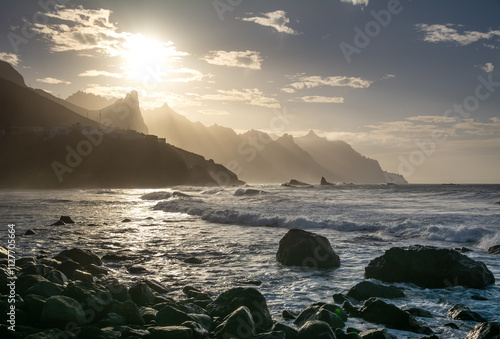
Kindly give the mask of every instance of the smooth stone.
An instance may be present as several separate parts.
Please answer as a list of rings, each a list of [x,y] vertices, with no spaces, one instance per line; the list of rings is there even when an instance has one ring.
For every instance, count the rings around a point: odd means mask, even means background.
[[[143,279],[145,280],[141,280],[145,283],[154,291],[158,293],[164,294],[165,293],[169,293],[170,291],[167,287],[160,283],[154,280],[150,279]]]
[[[80,303],[73,299],[65,296],[52,296],[46,300],[41,315],[41,323],[46,327],[64,328],[68,323],[73,322],[80,326],[85,325],[86,321],[85,313]]]
[[[150,323],[154,320],[156,320],[156,316],[158,312],[158,311],[153,308],[142,306],[140,307],[139,308],[139,312],[141,315],[143,319],[146,324]]]
[[[333,331],[327,322],[315,320],[313,321],[309,321],[304,324],[299,330],[297,336],[298,339],[310,339],[314,338],[319,339],[337,339]]]
[[[111,311],[118,314],[122,316],[126,319],[128,325],[129,324],[140,325],[140,326],[144,325],[144,321],[140,313],[137,305],[131,300],[128,300],[121,303],[117,302],[112,306]]]
[[[376,297],[388,299],[392,299],[405,297],[405,295],[401,289],[394,286],[386,286],[378,284],[373,283],[369,281],[363,281],[350,288],[346,295],[360,301],[368,299],[371,297]]]
[[[199,259],[194,257],[191,257],[186,259],[185,258],[184,262],[190,264],[201,264],[203,263],[202,260]]]
[[[329,241],[327,238],[316,234],[299,229],[290,229],[279,242],[279,247],[276,255],[277,261],[286,266],[299,266],[313,268],[334,268],[340,266],[340,258],[333,250]]]
[[[276,323],[273,329],[273,331],[280,331],[284,333],[285,333],[285,338],[288,339],[294,339],[297,337],[298,333],[298,331],[290,326],[280,323]]]
[[[102,327],[115,327],[122,326],[127,324],[127,321],[125,317],[119,314],[113,312],[109,312],[104,318],[100,320],[99,325]]]
[[[18,277],[16,281],[16,293],[17,293],[22,296],[25,295],[27,290],[39,282],[44,281],[48,282],[49,281],[40,275],[36,274],[26,274]]]
[[[83,266],[89,265],[90,264],[94,264],[98,266],[102,266],[102,262],[100,258],[96,254],[89,250],[83,250],[78,248],[74,248],[69,250],[65,250],[59,253],[54,259],[62,261],[65,261],[69,259],[74,261],[78,263]]]
[[[85,270],[89,273],[94,276],[107,275],[108,275],[108,270],[102,267],[98,266],[94,264],[90,264],[85,266]]]
[[[142,306],[146,305],[153,304],[155,299],[155,294],[148,285],[144,282],[139,282],[129,287],[129,294],[131,298],[138,306]]]
[[[129,272],[134,274],[137,273],[142,273],[147,271],[147,269],[145,267],[141,266],[136,266],[134,265],[128,268],[128,270]]]
[[[409,313],[414,316],[422,317],[427,318],[434,318],[431,312],[428,311],[420,308],[414,307],[410,307],[406,308],[403,308],[403,310]]]
[[[327,310],[339,317],[342,322],[347,321],[347,316],[343,310],[339,307],[337,305],[329,304],[319,302],[309,306],[300,313],[295,320],[294,323],[299,328],[304,325],[307,321],[312,320],[321,320],[317,318],[318,313],[323,310]]]
[[[77,269],[76,269],[73,274],[72,279],[73,280],[90,282],[94,282],[94,278],[91,274],[81,270]]]
[[[50,281],[57,284],[63,285],[67,283],[69,281],[65,274],[60,271],[56,269],[53,270],[45,275],[44,277]]]
[[[352,333],[343,333],[345,332],[341,329],[335,329],[334,333],[336,337],[336,339],[362,339],[358,333],[350,332]]]
[[[72,279],[75,272],[79,267],[80,269],[80,264],[72,260],[68,260],[63,262],[62,262],[56,269],[64,274],[68,279]]]
[[[237,287],[224,292],[218,296],[216,300],[209,304],[206,308],[206,310],[211,317],[219,317],[223,318],[230,314],[240,307],[245,306],[250,310],[257,330],[263,332],[267,331],[274,325],[264,297],[259,291],[254,288]]]
[[[127,218],[126,218],[122,220],[123,223],[127,223],[133,221],[131,219]]]
[[[193,318],[186,313],[172,306],[166,306],[158,312],[156,316],[156,323],[161,326],[179,326],[183,323],[187,321],[193,321]]]
[[[49,298],[56,295],[61,295],[64,289],[64,288],[52,282],[48,281],[40,281],[28,289],[25,293],[28,294],[32,294],[42,296],[46,298]]]
[[[40,317],[44,305],[47,299],[48,298],[38,295],[32,294],[28,294],[22,299],[24,300],[24,304],[23,305],[25,309],[28,313],[32,317],[38,321]]]
[[[103,284],[106,288],[111,294],[113,298],[114,299],[118,301],[123,302],[131,299],[128,289],[124,284],[120,283],[117,279],[113,278],[103,281]]]
[[[495,282],[494,276],[484,263],[472,259],[454,250],[438,248],[430,246],[425,246],[415,245],[404,248],[400,247],[395,247],[388,250],[381,256],[369,262],[365,269],[365,277],[378,279],[387,282],[404,282],[413,283],[421,287],[428,288],[443,288],[458,285],[473,288],[483,288]]]
[[[286,320],[292,320],[296,319],[297,316],[292,313],[292,311],[287,310],[283,310],[282,315],[283,319]]]
[[[251,313],[249,309],[245,306],[241,306],[233,312],[224,318],[224,320],[214,331],[215,336],[219,338],[230,338],[234,337],[239,338],[247,338],[255,336],[255,324]]]

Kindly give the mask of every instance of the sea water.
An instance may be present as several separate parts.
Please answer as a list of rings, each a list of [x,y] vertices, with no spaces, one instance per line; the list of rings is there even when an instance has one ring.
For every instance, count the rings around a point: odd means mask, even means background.
[[[332,294],[345,292],[363,279],[364,269],[369,261],[381,255],[391,247],[418,244],[448,248],[465,247],[472,249],[466,255],[485,263],[495,276],[496,284],[481,290],[452,286],[441,289],[423,289],[411,284],[394,284],[405,289],[406,297],[389,301],[401,307],[410,306],[420,307],[433,313],[434,319],[418,318],[421,323],[429,326],[443,338],[462,338],[475,326],[474,322],[455,321],[445,314],[455,304],[462,302],[491,321],[500,321],[500,256],[487,254],[487,248],[500,243],[500,185],[407,185],[395,186],[373,185],[335,186],[296,188],[274,185],[255,185],[238,188],[215,188],[181,187],[158,190],[78,190],[22,191],[0,190],[0,209],[3,246],[6,246],[8,223],[16,224],[18,257],[58,252],[73,247],[90,249],[101,256],[111,253],[127,256],[125,261],[104,261],[111,274],[128,285],[142,278],[153,278],[170,287],[174,296],[182,298],[182,287],[189,284],[214,295],[237,285],[236,280],[260,280],[263,284],[257,288],[265,295],[273,319],[282,321],[281,312],[286,309],[297,313],[315,301],[332,302]],[[329,270],[315,270],[283,266],[275,261],[279,241],[290,228],[301,228],[327,237],[341,260],[341,268]],[[382,327],[351,317],[347,324],[360,329]],[[63,226],[50,226],[62,215],[70,215],[76,223]],[[127,269],[133,265],[145,267],[146,271],[140,274],[130,274]],[[390,330],[400,338],[420,337],[413,333]],[[203,264],[188,264],[183,261],[192,257],[200,259]],[[34,229],[35,235],[21,236],[27,229]],[[456,330],[443,325],[451,322],[460,327]],[[487,301],[473,300],[471,296],[483,296]]]

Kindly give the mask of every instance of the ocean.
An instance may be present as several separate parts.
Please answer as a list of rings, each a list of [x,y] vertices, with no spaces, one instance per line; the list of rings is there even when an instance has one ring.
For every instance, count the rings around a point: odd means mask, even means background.
[[[333,303],[332,294],[345,292],[363,279],[364,269],[368,262],[392,247],[420,244],[447,248],[464,247],[471,249],[466,255],[485,263],[495,276],[497,283],[481,291],[455,286],[443,289],[423,289],[410,284],[393,284],[405,289],[406,297],[389,301],[399,306],[417,306],[432,312],[435,318],[417,318],[421,323],[430,326],[441,338],[463,338],[476,323],[452,320],[446,313],[454,304],[462,302],[491,321],[500,321],[500,257],[486,253],[489,247],[500,243],[500,185],[405,185],[397,186],[375,185],[331,186],[296,188],[277,185],[254,185],[242,187],[212,188],[189,187],[149,190],[144,189],[34,190],[0,190],[0,209],[3,246],[7,246],[7,224],[14,223],[17,233],[17,257],[51,254],[73,247],[91,250],[101,256],[112,253],[127,256],[125,261],[105,261],[106,268],[121,281],[128,284],[146,277],[156,279],[171,288],[174,296],[181,297],[184,285],[192,285],[215,295],[237,285],[236,280],[258,280],[263,282],[258,288],[265,296],[274,319],[282,322],[281,312],[285,309],[297,313],[312,303],[319,301]],[[327,237],[341,260],[341,268],[328,270],[316,270],[283,266],[275,261],[279,241],[290,228],[301,228]],[[362,329],[382,327],[351,317],[346,325]],[[69,215],[77,223],[61,226],[48,226],[58,220],[61,215]],[[400,338],[420,337],[413,333],[390,330]],[[145,268],[144,273],[132,274],[126,269],[133,265]],[[192,257],[200,259],[202,264],[188,264],[183,261]],[[458,330],[444,325],[452,322],[460,325]],[[35,235],[21,236],[28,229],[35,230]],[[483,296],[487,301],[473,300],[471,296]]]

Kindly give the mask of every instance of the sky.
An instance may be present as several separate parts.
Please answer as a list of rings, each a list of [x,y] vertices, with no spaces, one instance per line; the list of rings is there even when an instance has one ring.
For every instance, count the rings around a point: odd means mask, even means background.
[[[500,1],[496,0],[306,0],[144,0],[140,1],[122,0],[1,0],[0,8],[0,59],[10,62],[24,77],[29,86],[43,89],[63,99],[80,90],[108,97],[122,97],[132,90],[138,90],[143,110],[168,105],[193,121],[230,127],[239,132],[256,129],[280,135],[284,133],[300,136],[311,130],[332,140],[344,140],[365,156],[379,160],[384,169],[402,174],[412,183],[500,183]]]

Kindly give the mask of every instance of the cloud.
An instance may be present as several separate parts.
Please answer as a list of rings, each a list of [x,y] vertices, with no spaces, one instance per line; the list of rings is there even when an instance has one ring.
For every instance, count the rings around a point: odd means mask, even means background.
[[[49,77],[45,77],[47,78],[40,78],[35,80],[42,83],[51,84],[57,84],[70,85],[71,83],[71,82],[58,79]]]
[[[296,90],[292,88],[288,88],[286,87],[279,90],[283,91],[281,92],[290,93],[295,93],[296,91]]]
[[[494,65],[491,63],[486,63],[483,65],[479,65],[479,66],[484,72],[489,73],[493,72],[494,68]]]
[[[202,99],[206,100],[227,101],[238,101],[243,102],[247,104],[264,107],[271,108],[280,108],[281,106],[279,102],[274,98],[265,96],[261,90],[254,88],[255,89],[231,90],[217,90],[217,94],[211,94],[203,95]]]
[[[247,68],[255,70],[260,70],[261,68],[262,59],[259,52],[247,50],[248,51],[210,51],[210,53],[201,59],[211,64],[223,66],[234,67],[238,67]]]
[[[298,80],[288,85],[296,89],[313,88],[321,86],[341,87],[362,88],[369,88],[373,82],[371,81],[356,77],[336,76],[329,77],[313,76],[307,76],[300,74],[290,77],[293,79]]]
[[[454,27],[458,26],[449,23],[444,25],[436,24],[432,25],[424,24],[417,24],[416,26],[417,30],[424,33],[424,41],[433,43],[444,42],[454,42],[463,46],[482,40],[488,40],[496,36],[500,36],[500,30],[490,30],[486,33],[477,31],[464,31],[461,33]]]
[[[240,20],[249,22],[253,22],[261,25],[270,27],[274,28],[277,32],[295,35],[301,34],[286,25],[290,22],[290,19],[286,17],[286,12],[282,10],[277,10],[277,11],[265,13],[262,13],[263,16],[259,16],[246,18],[240,18]]]
[[[299,102],[316,103],[343,103],[345,98],[341,97],[336,97],[316,96],[302,96],[304,97],[299,97],[294,99],[293,101]]]
[[[492,117],[490,122],[487,123],[475,122],[474,119],[466,119],[462,122],[454,126],[459,130],[463,131],[465,134],[481,136],[500,135],[500,118],[496,117]]]
[[[411,117],[406,119],[410,121],[415,121],[429,123],[455,123],[456,119],[451,117],[441,116],[414,116],[416,117]]]
[[[121,78],[124,76],[121,74],[117,73],[113,73],[105,71],[92,70],[88,70],[84,72],[79,74],[78,76],[83,77],[96,77],[100,76],[117,78]]]
[[[209,109],[207,110],[201,110],[197,111],[205,115],[211,115],[218,116],[225,115],[229,115],[230,113],[226,111],[222,110]]]
[[[369,1],[370,0],[341,0],[341,2],[350,3],[354,5],[368,5]]]
[[[7,62],[14,66],[17,66],[20,61],[20,59],[17,54],[2,52],[0,54],[0,60]]]

